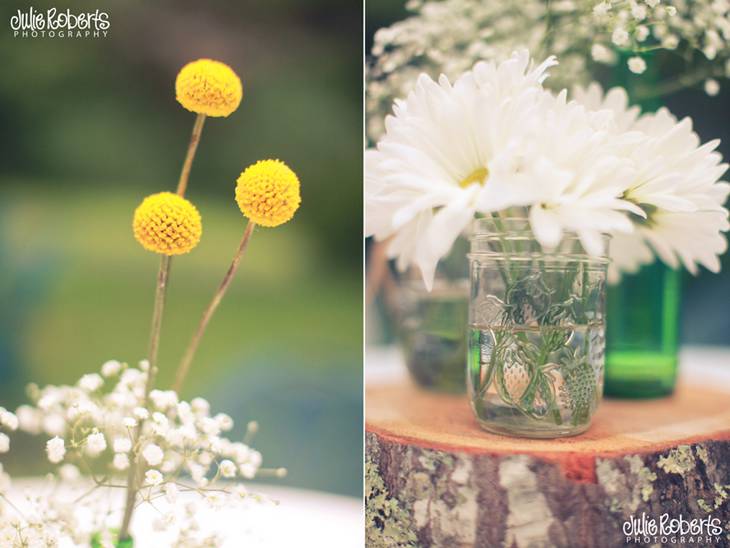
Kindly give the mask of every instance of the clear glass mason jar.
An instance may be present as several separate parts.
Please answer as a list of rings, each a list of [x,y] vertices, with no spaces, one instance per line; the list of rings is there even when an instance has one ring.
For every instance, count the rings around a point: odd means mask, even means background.
[[[426,291],[419,269],[412,268],[398,277],[398,296],[397,331],[409,373],[418,385],[429,390],[454,393],[464,393],[466,389],[465,361],[466,351],[466,333],[464,327],[467,320],[469,285],[466,257],[469,243],[466,238],[458,238],[449,255],[439,262],[432,290]]]
[[[496,218],[477,220],[471,240],[470,267],[470,295],[468,341],[468,389],[472,407],[481,426],[495,433],[537,438],[548,438],[575,435],[587,430],[602,394],[605,344],[605,293],[608,258],[587,256],[576,234],[565,234],[557,248],[547,252],[535,239],[526,218]]]

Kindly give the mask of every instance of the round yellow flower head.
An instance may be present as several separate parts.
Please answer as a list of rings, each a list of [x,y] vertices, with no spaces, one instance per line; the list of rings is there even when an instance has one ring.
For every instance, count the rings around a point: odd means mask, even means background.
[[[242,99],[242,84],[235,72],[226,64],[208,59],[201,59],[189,63],[182,68],[176,77],[176,99],[186,110],[214,117],[226,117],[237,109]]]
[[[236,193],[236,200],[242,213],[252,221],[259,225],[267,227],[274,227],[282,224],[290,220],[301,203],[300,192],[300,183],[296,175],[284,162],[277,160],[262,160],[248,167],[242,172],[237,181]]]
[[[147,196],[135,211],[133,219],[133,230],[136,240],[147,250],[166,255],[178,255],[188,253],[199,243],[202,232],[201,216],[195,206],[189,201],[179,195],[168,192],[163,192]]]

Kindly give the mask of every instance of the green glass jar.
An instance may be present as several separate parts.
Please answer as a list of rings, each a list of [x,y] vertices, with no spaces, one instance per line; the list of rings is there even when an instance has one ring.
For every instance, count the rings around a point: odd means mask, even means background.
[[[607,297],[607,348],[605,378],[605,392],[607,396],[627,398],[650,398],[670,395],[674,390],[677,375],[681,273],[666,266],[658,260],[652,264],[642,267],[637,274],[623,276],[619,284],[609,287]]]

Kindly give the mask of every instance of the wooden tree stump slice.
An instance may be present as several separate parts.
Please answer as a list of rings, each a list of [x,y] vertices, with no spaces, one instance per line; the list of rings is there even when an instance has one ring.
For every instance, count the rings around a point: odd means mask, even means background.
[[[719,520],[723,531],[709,542],[703,533],[703,545],[730,546],[730,392],[720,389],[683,385],[669,398],[641,401],[603,400],[587,433],[575,437],[550,440],[512,438],[488,433],[479,427],[465,397],[428,393],[407,382],[369,387],[366,392],[366,493],[368,546],[522,547],[607,547],[628,545],[622,525],[633,516],[659,520],[662,514],[687,520],[707,518]],[[642,546],[681,545],[659,535],[634,535],[630,544]]]

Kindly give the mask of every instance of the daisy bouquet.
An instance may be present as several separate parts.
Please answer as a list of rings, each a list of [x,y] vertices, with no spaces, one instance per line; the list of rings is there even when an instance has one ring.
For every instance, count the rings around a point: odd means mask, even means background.
[[[160,256],[148,354],[136,367],[114,360],[104,363],[99,370],[82,376],[74,385],[27,387],[31,404],[22,406],[14,413],[0,407],[0,423],[5,431],[21,430],[45,438],[46,458],[53,467],[41,494],[38,490],[21,502],[10,500],[11,479],[0,463],[0,546],[17,547],[56,546],[133,547],[132,519],[140,506],[149,504],[159,515],[154,527],[168,532],[170,545],[183,547],[218,546],[222,541],[218,531],[205,531],[197,519],[201,504],[213,508],[239,506],[249,500],[262,500],[245,489],[244,482],[258,476],[282,477],[287,471],[282,468],[262,468],[262,455],[250,445],[258,423],[249,422],[243,439],[227,438],[234,425],[230,415],[212,411],[209,402],[199,397],[186,401],[179,396],[205,329],[232,281],[256,226],[275,227],[290,220],[300,205],[300,185],[296,174],[280,160],[264,160],[247,167],[236,181],[235,196],[239,209],[248,220],[229,268],[205,311],[176,371],[173,387],[156,387],[158,347],[172,259],[191,252],[201,240],[203,225],[198,208],[185,198],[191,167],[207,117],[227,117],[235,111],[243,98],[241,80],[229,66],[204,58],[183,66],[176,79],[176,101],[196,115],[190,142],[175,192],[157,192],[145,198],[134,212],[132,223],[134,237],[144,249]],[[4,432],[0,434],[0,453],[8,453],[11,439]]]
[[[538,64],[531,61],[528,51],[519,50],[503,63],[481,62],[452,81],[443,75],[436,80],[422,74],[406,97],[394,102],[393,113],[384,119],[385,132],[374,149],[366,151],[366,233],[385,244],[387,254],[400,269],[416,266],[428,291],[433,287],[436,267],[460,235],[468,231],[476,217],[489,221],[494,233],[508,234],[489,243],[502,253],[562,253],[569,241],[572,253],[598,259],[607,254],[607,236],[612,237],[610,279],[652,260],[655,253],[671,266],[682,264],[695,273],[699,264],[716,273],[720,267],[718,256],[725,251],[729,212],[723,207],[730,185],[720,180],[727,166],[715,150],[719,142],[700,143],[689,118],[679,121],[665,109],[643,115],[629,105],[625,92],[616,88],[604,94],[597,85],[554,93],[545,88],[548,71],[558,64],[553,56]],[[588,284],[575,272],[575,281],[537,291],[538,282],[529,283],[506,266],[500,272],[504,291],[499,304],[504,322],[529,317],[537,323],[576,323],[582,305],[592,299]],[[566,382],[549,372],[563,339],[541,336],[539,341],[500,345],[503,350],[531,363],[524,386],[510,392],[504,384],[496,387],[503,400],[528,416],[549,415],[564,421],[554,396]],[[520,250],[514,246],[527,239],[537,245]],[[592,391],[599,394],[599,370]],[[499,369],[509,360],[494,359]],[[491,373],[479,382],[491,384]],[[508,229],[516,221],[520,229]],[[476,295],[472,276],[472,300]],[[518,231],[523,240],[511,237]]]

